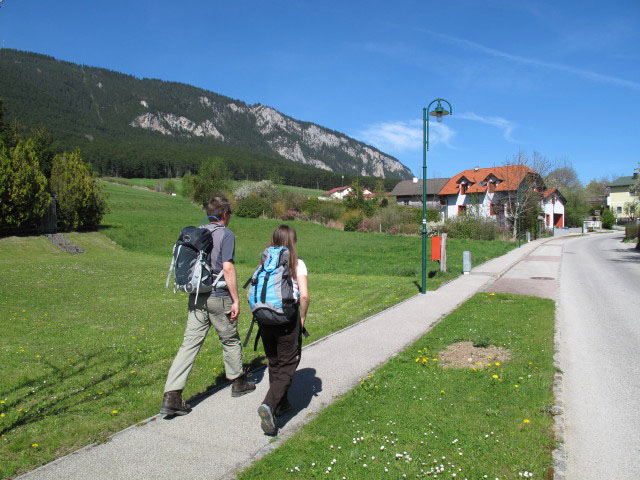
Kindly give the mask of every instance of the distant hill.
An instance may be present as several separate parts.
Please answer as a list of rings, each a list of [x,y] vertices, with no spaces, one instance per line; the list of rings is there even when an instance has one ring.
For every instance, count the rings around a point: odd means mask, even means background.
[[[339,174],[401,179],[412,178],[410,170],[394,158],[350,137],[315,124],[296,120],[272,108],[258,104],[252,105],[189,85],[152,79],[142,79],[104,69],[74,64],[39,54],[0,48],[0,97],[4,98],[5,122],[15,118],[29,128],[42,125],[52,132],[66,148],[80,147],[83,155],[102,174],[132,177],[162,177],[179,175],[194,170],[202,159],[219,155],[229,162],[237,177],[260,178],[265,170],[276,170],[278,174],[304,176],[310,185],[321,185],[320,178],[335,178]],[[323,175],[322,170],[333,175]]]

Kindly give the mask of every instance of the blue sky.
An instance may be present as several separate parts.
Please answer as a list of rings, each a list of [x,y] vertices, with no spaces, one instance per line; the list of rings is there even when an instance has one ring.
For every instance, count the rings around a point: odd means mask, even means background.
[[[420,176],[422,163],[422,109],[438,96],[450,100],[454,113],[439,125],[432,123],[430,151],[427,156],[428,176],[450,176],[466,168],[501,165],[519,151],[539,152],[553,162],[570,162],[584,183],[601,176],[631,175],[640,160],[640,1],[606,1],[453,0],[447,1],[258,1],[86,1],[2,0],[0,7],[0,42],[3,47],[39,52],[61,59],[131,74],[192,84],[245,102],[266,104],[300,120],[310,121],[347,134],[392,154]]]

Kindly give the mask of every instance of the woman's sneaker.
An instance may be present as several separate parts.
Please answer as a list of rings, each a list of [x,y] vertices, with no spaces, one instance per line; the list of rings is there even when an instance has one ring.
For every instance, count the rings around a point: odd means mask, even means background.
[[[261,420],[261,427],[264,433],[272,436],[276,434],[276,427],[274,418],[273,413],[270,406],[263,403],[258,409],[258,414]]]

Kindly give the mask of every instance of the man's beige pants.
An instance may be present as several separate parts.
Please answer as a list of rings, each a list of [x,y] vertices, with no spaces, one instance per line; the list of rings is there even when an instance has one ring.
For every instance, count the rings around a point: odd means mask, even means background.
[[[197,355],[211,326],[216,329],[222,346],[226,377],[231,381],[242,374],[242,349],[236,321],[230,323],[230,316],[232,301],[231,296],[217,297],[198,295],[198,301],[194,303],[195,295],[190,295],[187,325],[183,342],[177,354],[169,371],[164,391],[183,390],[188,376],[194,364]]]

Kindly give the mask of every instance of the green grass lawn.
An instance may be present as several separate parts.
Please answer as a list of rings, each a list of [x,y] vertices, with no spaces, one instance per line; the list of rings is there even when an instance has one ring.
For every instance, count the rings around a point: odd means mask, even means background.
[[[107,436],[158,412],[166,373],[182,339],[186,317],[186,297],[163,289],[174,243],[181,227],[202,222],[205,213],[182,198],[120,185],[106,184],[110,209],[99,232],[67,234],[68,238],[86,250],[82,255],[64,254],[43,237],[12,237],[0,239],[0,360],[4,367],[0,382],[0,477],[5,478],[27,470],[93,442],[103,441]],[[419,280],[420,238],[333,231],[314,223],[292,222],[298,231],[300,255],[308,265],[312,301],[307,322],[312,341],[347,326],[415,294]],[[230,227],[237,235],[237,272],[241,282],[250,276],[271,233],[279,221],[233,218]],[[219,343],[214,335],[207,339],[184,392],[187,398],[224,379]],[[471,250],[476,260],[499,256],[514,245],[497,242],[451,242],[448,256],[453,272],[429,279],[429,289],[459,274],[462,248]],[[254,365],[263,362],[263,353],[245,350],[245,363]],[[240,329],[243,337],[250,320],[247,303],[241,306]]]
[[[478,294],[449,315],[413,345],[362,380],[361,384],[326,409],[273,452],[239,475],[240,479],[320,478],[375,479],[391,478],[520,479],[528,471],[537,479],[550,478],[554,443],[551,410],[553,403],[552,384],[555,371],[553,364],[554,301],[539,298],[500,294]],[[480,345],[502,346],[512,352],[511,360],[493,363],[488,368],[443,368],[439,356],[447,346],[460,341],[470,341]]]
[[[154,189],[158,183],[168,180],[167,178],[156,179],[148,178],[133,178],[111,177],[103,177],[103,180],[113,183],[116,183],[129,186],[136,186]],[[312,197],[317,197],[323,194],[324,190],[315,189],[286,185],[280,185],[277,187],[284,191],[288,191]],[[232,185],[234,189],[245,183],[255,183],[257,182],[245,181],[232,181]],[[180,191],[182,178],[174,178],[172,179],[176,184],[177,191]]]

